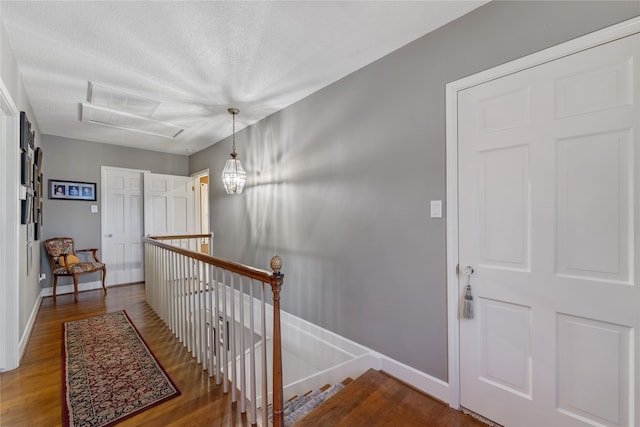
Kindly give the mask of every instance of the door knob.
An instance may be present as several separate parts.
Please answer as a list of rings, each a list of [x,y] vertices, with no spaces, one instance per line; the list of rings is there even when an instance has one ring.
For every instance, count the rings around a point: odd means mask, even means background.
[[[105,237],[110,238],[112,237],[112,234],[109,234],[105,235]]]

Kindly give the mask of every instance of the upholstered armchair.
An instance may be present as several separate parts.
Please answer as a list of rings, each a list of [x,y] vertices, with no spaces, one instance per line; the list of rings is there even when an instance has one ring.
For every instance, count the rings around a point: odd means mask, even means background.
[[[105,284],[106,274],[106,265],[100,262],[96,253],[98,249],[87,249],[75,250],[74,242],[73,238],[67,237],[59,237],[46,240],[43,244],[48,257],[52,272],[53,278],[53,297],[55,302],[56,294],[57,280],[59,276],[72,276],[74,284],[74,299],[77,303],[78,289],[78,276],[82,274],[90,273],[102,271],[102,287],[105,294],[107,292]],[[93,260],[81,261],[75,253],[85,252],[90,253]]]

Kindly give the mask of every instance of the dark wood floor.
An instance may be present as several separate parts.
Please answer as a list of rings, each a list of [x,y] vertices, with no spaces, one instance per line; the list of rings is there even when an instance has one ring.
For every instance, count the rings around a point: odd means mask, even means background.
[[[18,369],[0,375],[0,427],[27,426],[61,426],[61,374],[62,323],[124,309],[127,313],[155,355],[181,391],[182,395],[124,421],[121,426],[203,426],[232,427],[249,425],[247,419],[214,382],[208,376],[175,338],[144,300],[144,285],[132,285],[112,288],[105,298],[100,290],[79,293],[78,303],[74,303],[72,295],[59,296],[55,304],[50,297],[43,300],[23,361]],[[315,412],[300,422],[295,427],[310,426],[445,426],[452,427],[484,425],[420,393],[382,373],[368,373],[347,386],[344,392],[327,401]]]

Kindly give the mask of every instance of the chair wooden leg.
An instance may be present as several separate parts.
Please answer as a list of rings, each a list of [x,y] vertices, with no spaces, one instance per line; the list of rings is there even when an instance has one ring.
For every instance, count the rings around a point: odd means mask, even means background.
[[[107,292],[106,285],[106,266],[102,271],[102,287],[105,294],[105,296]]]
[[[78,292],[78,275],[76,274],[73,275],[74,285],[74,302],[77,302]]]
[[[54,274],[53,277],[53,297],[54,303],[56,300],[56,292],[57,282],[58,276]]]

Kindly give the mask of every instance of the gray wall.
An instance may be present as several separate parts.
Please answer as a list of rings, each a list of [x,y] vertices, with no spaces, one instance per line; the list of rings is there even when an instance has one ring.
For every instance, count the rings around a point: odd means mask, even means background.
[[[213,254],[266,269],[272,253],[280,254],[284,261],[285,285],[282,295],[283,309],[438,378],[447,380],[446,266],[446,220],[429,218],[429,200],[445,200],[445,84],[460,78],[568,40],[640,14],[640,2],[492,2],[237,134],[238,153],[249,173],[248,185],[242,196],[226,196],[218,178],[231,147],[228,139],[190,157],[190,172],[211,168],[211,224],[214,235]]]
[[[93,204],[100,204],[101,176],[101,166],[109,166],[145,170],[149,170],[154,173],[188,176],[188,157],[179,155],[167,154],[113,145],[103,144],[48,135],[43,135],[42,140],[44,181],[46,185],[50,179],[80,181],[97,183],[97,202],[58,200],[51,200],[45,197],[43,209],[44,215],[43,240],[54,237],[67,236],[74,238],[77,248],[101,248],[101,213],[92,214],[89,207]],[[42,282],[43,287],[51,286],[50,269],[46,255],[42,251],[41,269],[47,276],[47,280]],[[99,275],[89,274],[80,277],[80,282],[99,280]],[[61,285],[72,283],[71,278],[61,278],[57,284]]]

